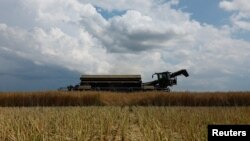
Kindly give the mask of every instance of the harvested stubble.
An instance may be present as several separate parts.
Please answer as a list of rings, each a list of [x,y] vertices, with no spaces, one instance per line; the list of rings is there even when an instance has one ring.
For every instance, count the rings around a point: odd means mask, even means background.
[[[160,107],[156,106],[150,107],[138,107],[134,106],[130,107],[115,107],[105,106],[107,107],[94,106],[89,107],[25,107],[19,108],[15,107],[9,108],[0,108],[0,140],[19,141],[28,141],[41,140],[52,141],[56,140],[61,141],[96,141],[100,140],[125,141],[175,141],[205,141],[207,138],[207,124],[250,124],[250,107]]]
[[[195,92],[173,92],[169,93],[165,92],[135,92],[131,93],[111,92],[90,91],[78,92],[66,92],[50,91],[45,92],[26,92],[0,93],[0,106],[37,106],[250,106],[250,92],[215,92],[211,93],[207,92],[199,93]]]

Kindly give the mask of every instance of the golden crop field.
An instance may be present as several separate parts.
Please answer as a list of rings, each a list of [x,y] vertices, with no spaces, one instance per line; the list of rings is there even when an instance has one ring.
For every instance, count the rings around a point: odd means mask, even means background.
[[[107,141],[107,140],[114,141],[205,141],[207,138],[207,124],[250,124],[250,107],[160,107],[156,106],[146,107],[134,106],[130,107],[106,106],[101,107],[91,106],[89,107],[22,107],[0,108],[0,140],[5,141],[76,141],[89,141],[91,140],[96,141],[100,140]]]
[[[0,140],[7,141],[102,141],[203,141],[207,140],[207,124],[250,124],[250,92],[206,93],[176,92],[167,93],[163,92],[141,92],[127,93],[105,92],[56,92],[50,91],[48,92],[22,92],[0,93]]]

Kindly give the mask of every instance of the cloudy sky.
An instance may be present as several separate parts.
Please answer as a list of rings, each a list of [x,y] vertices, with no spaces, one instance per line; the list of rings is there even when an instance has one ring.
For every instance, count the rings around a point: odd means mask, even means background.
[[[0,0],[0,91],[11,91],[44,90],[56,89],[61,86],[78,83],[80,74],[142,74],[144,81],[151,81],[151,73],[165,71],[176,71],[184,68],[188,70],[190,78],[178,77],[178,84],[172,90],[183,91],[227,91],[250,90],[250,5],[249,0],[201,0],[197,1],[181,0]]]

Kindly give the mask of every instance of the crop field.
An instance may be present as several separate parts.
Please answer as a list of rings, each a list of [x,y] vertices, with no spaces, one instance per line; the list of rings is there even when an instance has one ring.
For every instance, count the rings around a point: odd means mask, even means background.
[[[73,141],[77,140],[82,141],[98,140],[125,141],[129,140],[134,141],[205,141],[207,138],[207,124],[250,124],[250,107],[164,107],[152,106],[148,107],[134,106],[129,107],[129,106],[122,107],[114,106],[91,106],[89,107],[22,107],[0,108],[0,140],[15,141]]]
[[[0,93],[0,140],[7,141],[87,141],[203,141],[207,140],[207,124],[250,124],[250,93],[246,92],[212,93],[202,93],[180,92],[171,93],[157,92],[116,93],[112,92],[29,92],[23,93],[19,92],[7,93]]]
[[[0,106],[4,107],[23,106],[250,106],[250,92],[215,92],[211,93],[207,92],[171,92],[172,93],[166,92],[134,92],[130,93],[114,92],[87,91],[79,92],[68,92],[50,91],[45,92],[20,92],[0,93]]]

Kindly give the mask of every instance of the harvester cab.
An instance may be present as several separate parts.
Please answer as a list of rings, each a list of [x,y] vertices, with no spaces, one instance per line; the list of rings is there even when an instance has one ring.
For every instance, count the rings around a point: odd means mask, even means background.
[[[168,71],[156,73],[153,74],[152,77],[153,78],[155,74],[157,76],[157,80],[155,80],[151,82],[145,83],[145,85],[153,85],[156,89],[160,90],[164,90],[164,89],[169,91],[169,86],[172,86],[177,84],[177,76],[181,75],[185,75],[183,76],[187,77],[189,76],[188,72],[184,69],[177,71],[172,73]]]
[[[152,77],[153,79],[155,74],[156,75],[158,80],[158,84],[160,88],[166,88],[164,87],[175,85],[177,83],[176,78],[177,77],[171,78],[170,76],[171,72],[165,71],[167,72],[162,72],[153,74]]]

